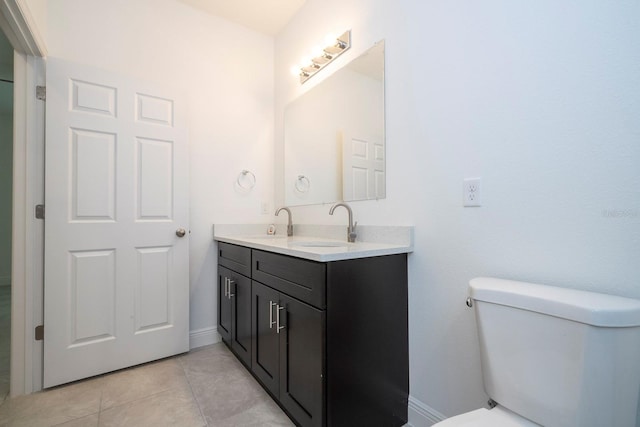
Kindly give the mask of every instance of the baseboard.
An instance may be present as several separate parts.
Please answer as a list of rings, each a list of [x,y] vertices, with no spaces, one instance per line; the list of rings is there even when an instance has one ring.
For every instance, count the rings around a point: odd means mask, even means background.
[[[442,421],[447,418],[447,417],[420,401],[412,396],[409,396],[408,409],[408,425],[412,427],[429,427],[438,422]]]
[[[221,337],[217,331],[217,327],[210,327],[191,331],[190,330],[189,339],[190,350],[191,349],[213,344],[221,341]]]

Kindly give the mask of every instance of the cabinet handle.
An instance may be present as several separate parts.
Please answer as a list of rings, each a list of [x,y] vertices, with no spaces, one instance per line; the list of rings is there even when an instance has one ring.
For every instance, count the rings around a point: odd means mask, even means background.
[[[285,328],[285,326],[280,326],[280,311],[285,309],[285,307],[283,306],[277,305],[276,319],[277,331],[278,335],[280,332],[280,330]]]
[[[277,304],[276,302],[270,301],[270,313],[269,318],[270,322],[269,327],[271,330],[276,323],[273,319],[273,307],[278,305]]]
[[[226,276],[225,279],[225,295],[223,296],[227,297],[229,292],[228,289],[228,284],[229,280]]]
[[[229,279],[229,291],[228,298],[230,299],[235,296],[235,293],[231,293],[232,291],[232,286],[236,284],[235,280]]]

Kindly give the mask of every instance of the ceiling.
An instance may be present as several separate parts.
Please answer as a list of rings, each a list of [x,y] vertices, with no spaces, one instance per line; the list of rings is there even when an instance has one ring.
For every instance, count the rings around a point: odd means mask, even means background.
[[[307,0],[178,0],[193,7],[214,15],[221,17],[264,34],[272,36],[276,35],[290,20],[305,2]]]

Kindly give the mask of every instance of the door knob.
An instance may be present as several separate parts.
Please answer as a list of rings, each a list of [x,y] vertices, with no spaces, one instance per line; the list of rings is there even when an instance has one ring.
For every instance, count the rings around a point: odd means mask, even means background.
[[[186,232],[187,231],[183,228],[178,228],[176,231],[176,236],[180,237],[181,238],[185,236]]]

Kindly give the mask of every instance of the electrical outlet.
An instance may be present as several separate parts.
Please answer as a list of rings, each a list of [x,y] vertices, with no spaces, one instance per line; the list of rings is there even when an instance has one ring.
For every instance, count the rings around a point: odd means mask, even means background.
[[[270,211],[269,208],[269,203],[265,201],[261,201],[260,204],[260,214],[263,215],[268,215]]]
[[[468,178],[463,180],[463,206],[468,207],[477,207],[481,206],[481,178]]]

